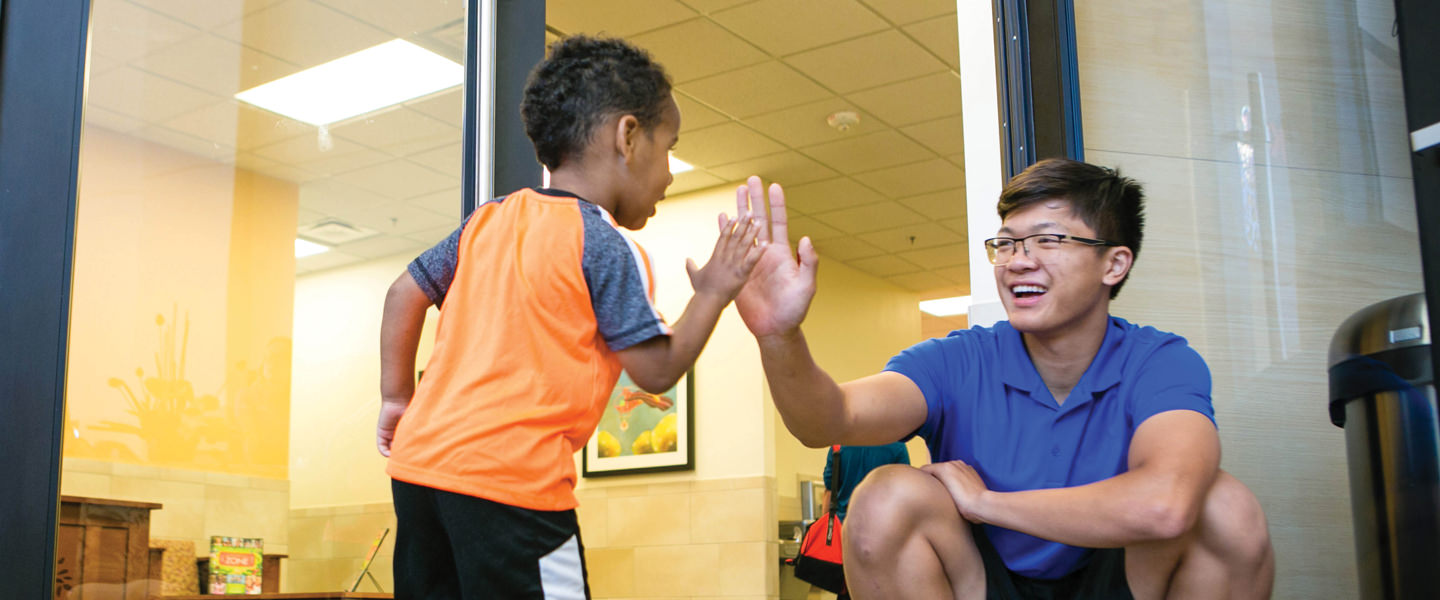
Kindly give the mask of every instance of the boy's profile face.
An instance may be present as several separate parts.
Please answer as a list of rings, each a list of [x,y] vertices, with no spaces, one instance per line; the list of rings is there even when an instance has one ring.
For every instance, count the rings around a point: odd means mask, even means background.
[[[628,179],[617,204],[614,216],[618,224],[632,230],[640,230],[655,213],[656,204],[664,198],[666,188],[674,181],[669,166],[669,152],[676,144],[682,116],[673,98],[667,96],[660,121],[651,129],[638,131],[633,157],[628,166]]]
[[[994,267],[998,291],[1012,327],[1024,333],[1038,334],[1060,332],[1077,325],[1096,311],[1108,312],[1109,289],[1119,280],[1111,272],[1113,266],[1111,257],[1119,248],[1106,248],[1104,252],[1097,252],[1095,248],[1077,243],[1062,243],[1059,248],[1043,253],[1032,247],[1028,253],[1017,247],[1008,264]],[[1065,234],[1090,238],[1097,236],[1075,213],[1067,200],[1051,199],[1028,206],[1007,216],[996,236],[1019,238],[1041,233]]]

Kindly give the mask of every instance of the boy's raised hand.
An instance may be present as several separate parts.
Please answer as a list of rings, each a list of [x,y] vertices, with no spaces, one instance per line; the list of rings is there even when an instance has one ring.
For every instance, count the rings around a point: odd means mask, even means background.
[[[763,227],[758,239],[764,244],[762,255],[749,280],[736,299],[736,306],[747,326],[757,338],[787,333],[799,327],[815,294],[818,256],[810,239],[806,236],[799,241],[796,254],[792,254],[788,238],[788,223],[783,190],[779,184],[772,183],[769,188],[769,227]],[[737,188],[737,210],[742,214],[766,215],[764,189],[759,177],[751,176],[745,185]]]
[[[762,254],[765,244],[757,239],[765,226],[747,213],[741,213],[733,220],[723,213],[718,216],[720,234],[710,258],[704,267],[698,267],[693,259],[686,259],[686,268],[694,291],[698,294],[712,294],[727,304],[734,299],[744,285]]]

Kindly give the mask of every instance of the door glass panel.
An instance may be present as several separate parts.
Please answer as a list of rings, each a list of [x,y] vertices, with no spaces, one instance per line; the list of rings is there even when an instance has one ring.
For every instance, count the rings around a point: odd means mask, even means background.
[[[337,591],[355,586],[370,548],[393,523],[383,462],[370,436],[378,407],[378,326],[385,290],[410,259],[459,225],[465,24],[463,2],[443,0],[397,3],[362,0],[94,0],[78,204],[60,527],[61,593],[73,598],[144,598],[148,577],[167,594],[207,592],[196,560],[245,564],[244,549],[211,552],[216,536],[235,546],[262,546],[260,590],[281,592]],[[390,590],[391,537],[386,539],[360,591]],[[346,61],[375,60],[346,70]]]
[[[1343,319],[1368,304],[1422,290],[1416,220],[1392,2],[1377,0],[1276,1],[1212,0],[1154,4],[1102,0],[1075,3],[1086,160],[1120,169],[1146,186],[1148,198],[1146,246],[1114,311],[1120,316],[1184,335],[1208,362],[1214,377],[1214,401],[1224,449],[1224,467],[1253,488],[1267,511],[1277,557],[1277,590],[1287,597],[1351,596],[1357,588],[1344,434],[1327,420],[1327,354],[1331,337]]]

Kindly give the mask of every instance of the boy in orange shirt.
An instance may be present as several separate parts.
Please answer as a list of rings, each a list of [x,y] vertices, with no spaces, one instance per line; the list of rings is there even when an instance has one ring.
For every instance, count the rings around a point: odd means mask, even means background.
[[[593,433],[622,367],[639,387],[656,393],[669,389],[693,364],[727,305],[735,298],[761,254],[760,224],[748,214],[719,218],[720,235],[708,264],[686,263],[695,294],[672,329],[653,307],[653,278],[647,254],[619,230],[643,228],[671,181],[667,154],[679,137],[680,117],[666,72],[643,51],[619,40],[576,36],[556,42],[528,80],[520,111],[539,159],[551,172],[551,189],[525,189],[481,205],[454,234],[416,259],[388,290],[381,332],[382,404],[377,433],[379,451],[388,458],[398,525],[394,562],[396,598],[585,598],[589,596],[576,514],[574,455]],[[415,356],[425,312],[430,305],[441,307],[433,353],[418,387],[413,382]]]

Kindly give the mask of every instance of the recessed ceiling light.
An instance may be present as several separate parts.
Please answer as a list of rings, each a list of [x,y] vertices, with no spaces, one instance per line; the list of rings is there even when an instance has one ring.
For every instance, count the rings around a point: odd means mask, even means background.
[[[235,94],[239,100],[299,121],[319,126],[340,121],[459,85],[464,81],[464,66],[406,41],[396,39]]]
[[[675,174],[686,172],[692,170],[694,167],[690,164],[676,157],[673,154],[669,156],[669,167],[670,173]]]
[[[919,302],[919,307],[921,311],[934,316],[943,317],[967,314],[971,303],[971,296],[958,296],[924,301]]]
[[[329,251],[330,247],[298,238],[295,239],[295,256],[297,259],[322,253]]]

